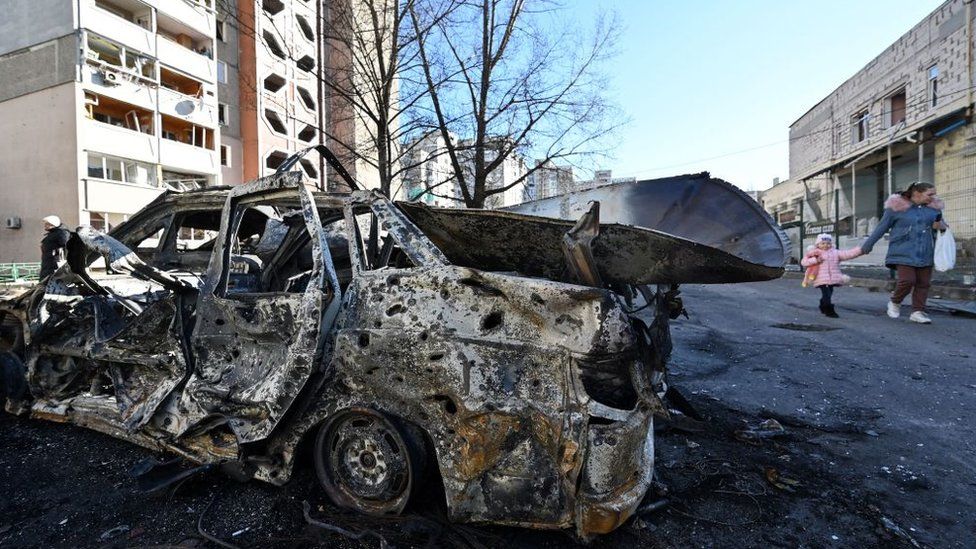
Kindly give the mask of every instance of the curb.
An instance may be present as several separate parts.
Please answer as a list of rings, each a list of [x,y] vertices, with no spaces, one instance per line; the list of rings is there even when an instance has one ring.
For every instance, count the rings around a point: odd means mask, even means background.
[[[933,284],[929,292],[930,298],[970,301],[976,300],[976,287],[968,286],[954,286]],[[847,285],[857,287],[865,288],[873,292],[891,292],[894,288],[895,280],[869,278],[851,277],[850,281]],[[803,272],[798,272],[786,271],[782,278],[802,280]]]

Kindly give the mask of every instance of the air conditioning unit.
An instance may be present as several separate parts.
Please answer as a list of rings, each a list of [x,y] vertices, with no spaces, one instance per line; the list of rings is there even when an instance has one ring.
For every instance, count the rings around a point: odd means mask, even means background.
[[[20,229],[22,226],[22,221],[20,217],[8,217],[6,220],[6,227],[9,229]]]
[[[102,75],[103,83],[110,86],[119,85],[121,79],[120,75],[115,72],[105,71],[101,73]]]

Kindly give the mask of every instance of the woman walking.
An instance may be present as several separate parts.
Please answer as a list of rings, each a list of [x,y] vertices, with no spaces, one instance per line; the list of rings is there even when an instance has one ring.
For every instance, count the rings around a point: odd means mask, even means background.
[[[891,232],[885,263],[889,267],[897,270],[897,284],[886,309],[889,317],[897,319],[900,315],[900,304],[908,294],[912,293],[912,312],[908,320],[913,322],[927,324],[932,322],[924,311],[931,279],[934,260],[934,240],[932,230],[948,228],[941,220],[942,201],[937,198],[934,184],[915,182],[904,191],[892,195],[884,202],[885,210],[880,223],[861,246],[863,253],[870,253],[875,243],[886,233]]]

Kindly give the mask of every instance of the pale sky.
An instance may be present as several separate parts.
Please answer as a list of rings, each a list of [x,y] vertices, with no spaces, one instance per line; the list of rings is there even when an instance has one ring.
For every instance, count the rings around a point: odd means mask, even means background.
[[[615,9],[623,24],[618,45],[619,55],[607,69],[611,94],[632,122],[620,131],[614,159],[606,162],[615,177],[633,176],[643,179],[706,171],[748,190],[769,188],[774,177],[788,178],[788,126],[941,4],[938,0],[821,0],[817,1],[771,0],[706,0],[695,2],[632,0],[570,0],[582,25],[600,9]]]

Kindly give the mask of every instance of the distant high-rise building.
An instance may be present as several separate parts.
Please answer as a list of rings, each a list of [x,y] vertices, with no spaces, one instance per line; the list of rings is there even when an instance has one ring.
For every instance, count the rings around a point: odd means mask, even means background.
[[[498,208],[524,202],[526,183],[525,177],[527,170],[524,158],[516,152],[511,152],[501,163],[498,167],[489,173],[486,182],[486,187],[491,190],[506,189],[488,196],[485,203],[485,208]],[[474,176],[474,148],[467,148],[472,144],[463,140],[460,143],[460,161],[465,174],[465,179],[471,187]],[[510,142],[505,138],[499,138],[487,144],[485,154],[485,162],[490,163],[495,161],[502,147],[510,146]]]
[[[595,170],[593,179],[576,181],[574,184],[574,190],[586,190],[607,185],[614,184],[629,183],[636,182],[636,178],[632,177],[612,178],[612,170],[604,169],[604,170]]]
[[[439,133],[432,133],[407,143],[404,147],[404,172],[401,178],[404,191],[403,198],[441,207],[456,207],[463,206],[461,193],[443,137]]]
[[[537,160],[535,170],[528,176],[525,191],[525,200],[536,200],[567,193],[572,191],[574,182],[572,166],[560,166],[550,161]]]
[[[404,163],[407,167],[404,171],[403,184],[408,199],[443,207],[464,207],[463,194],[444,141],[438,132],[415,140],[405,145],[406,153]],[[525,202],[528,179],[524,177],[527,171],[524,160],[520,155],[512,153],[498,167],[489,174],[486,183],[488,189],[506,189],[488,196],[485,204],[485,208],[496,208]],[[469,141],[460,140],[457,149],[465,183],[472,191],[474,175],[474,152]],[[493,162],[497,154],[497,147],[487,147],[485,162]]]

